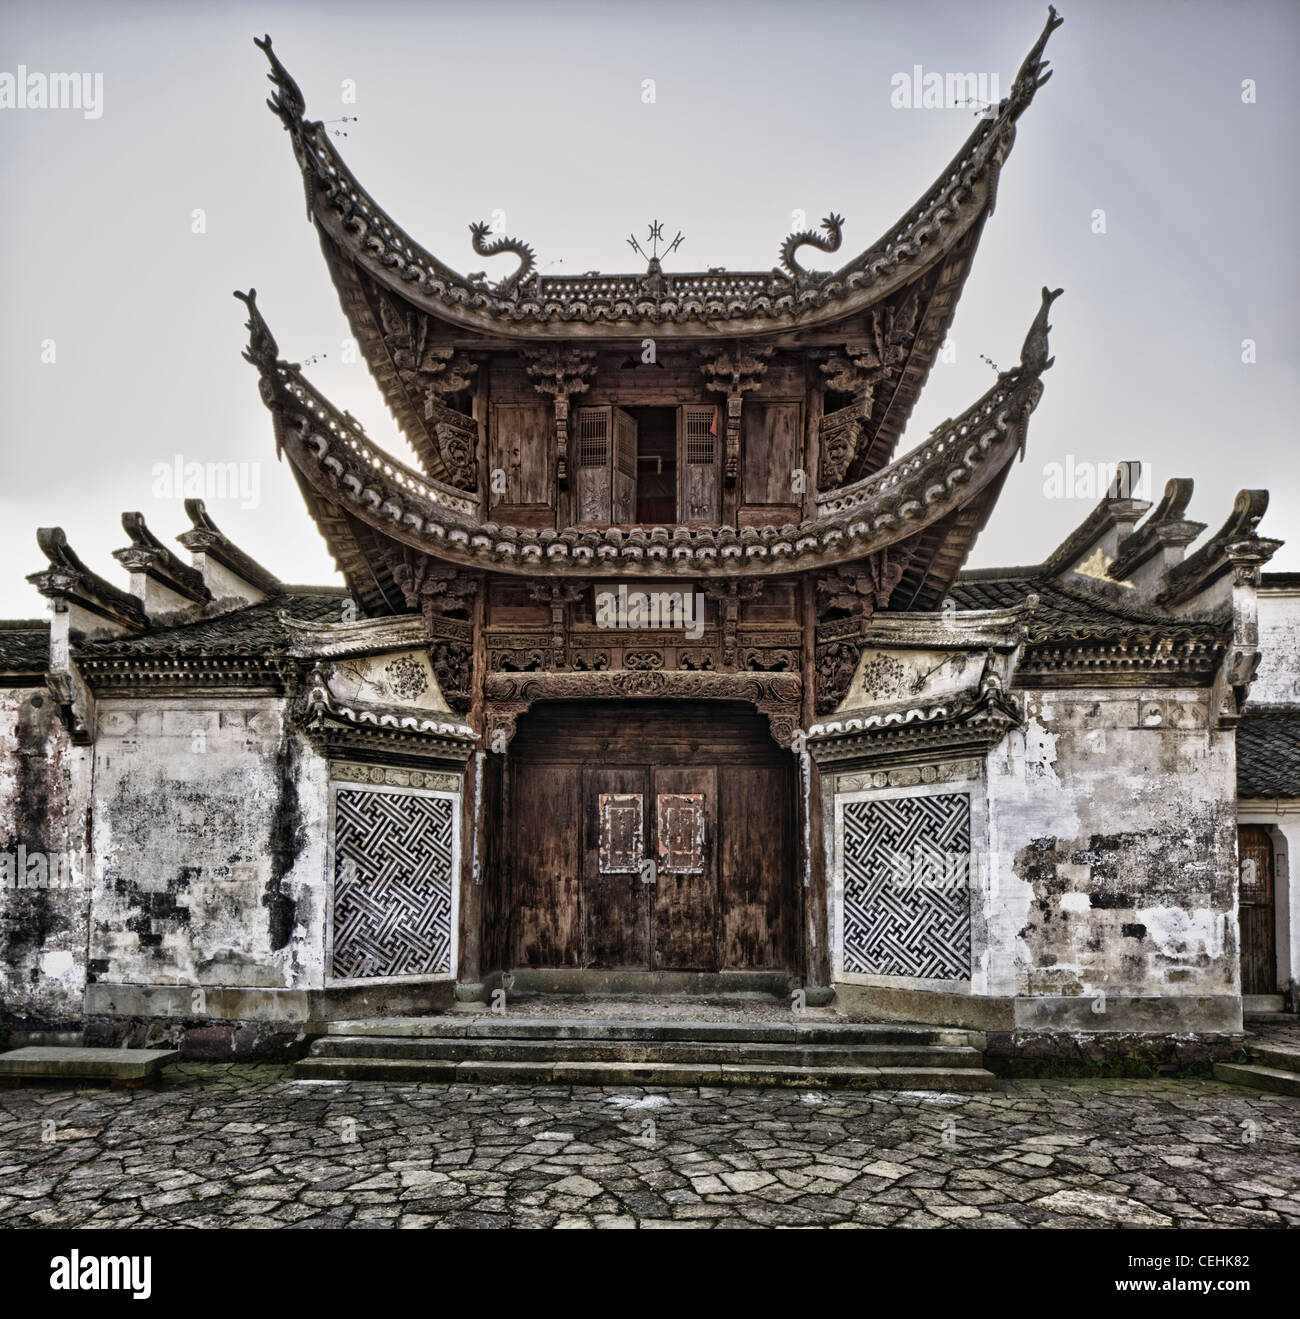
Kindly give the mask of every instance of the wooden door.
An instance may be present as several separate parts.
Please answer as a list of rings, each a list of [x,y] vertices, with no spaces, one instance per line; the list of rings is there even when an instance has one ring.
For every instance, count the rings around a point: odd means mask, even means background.
[[[509,820],[513,827],[510,855],[511,879],[509,901],[511,964],[522,967],[560,967],[581,965],[581,915],[579,878],[581,794],[580,767],[567,764],[527,763],[512,775]]]
[[[653,771],[655,866],[653,937],[653,970],[717,970],[717,898],[716,839],[717,770],[713,766],[686,766],[656,766]]]
[[[583,961],[585,966],[647,970],[650,964],[650,884],[642,863],[647,859],[648,773],[645,767],[587,767],[583,770],[582,855]]]
[[[794,965],[799,919],[793,893],[795,861],[793,784],[788,767],[757,765],[727,765],[721,775],[719,813],[721,843],[719,969],[785,969]]]
[[[1274,914],[1274,858],[1272,842],[1267,827],[1259,825],[1241,825],[1239,829],[1239,920],[1241,959],[1241,991],[1243,995],[1271,995],[1277,993]]]

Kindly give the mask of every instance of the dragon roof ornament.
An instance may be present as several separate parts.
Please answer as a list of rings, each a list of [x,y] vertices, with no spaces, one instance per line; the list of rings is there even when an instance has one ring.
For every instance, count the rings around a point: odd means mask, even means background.
[[[799,247],[812,246],[829,253],[840,249],[843,218],[832,213],[822,223],[823,235],[812,229],[789,235],[781,247],[780,266],[769,271],[731,272],[720,270],[665,274],[656,255],[645,274],[542,276],[530,246],[505,237],[489,242],[486,224],[471,225],[473,249],[482,256],[511,251],[520,259],[516,270],[493,286],[481,275],[461,275],[419,245],[379,207],[343,163],[322,123],[307,119],[303,93],[273,50],[269,36],[255,41],[270,61],[273,92],[267,103],[289,132],[304,181],[309,212],[324,236],[416,306],[464,327],[522,335],[546,326],[679,327],[687,334],[707,332],[707,324],[729,320],[737,331],[770,332],[774,322],[807,324],[835,320],[869,306],[924,270],[995,208],[997,174],[1014,141],[1016,122],[1051,74],[1042,55],[1050,34],[1063,21],[1051,7],[1047,22],[994,115],[983,118],[930,190],[880,239],[833,273],[806,271],[795,257]]]
[[[556,574],[589,577],[632,575],[734,576],[769,572],[774,568],[797,571],[852,561],[909,538],[972,501],[1022,452],[1028,419],[1042,393],[1041,372],[1047,368],[1047,311],[1056,295],[1047,291],[1026,341],[1021,365],[1002,373],[985,395],[956,419],[941,424],[922,445],[869,477],[818,503],[817,516],[798,525],[756,528],[696,527],[526,529],[482,521],[478,496],[444,485],[401,464],[372,443],[352,416],[338,411],[306,381],[298,367],[251,349],[244,356],[258,368],[262,395],[275,420],[277,446],[317,495],[394,540],[453,563],[522,574],[541,568]],[[259,314],[252,315],[249,332],[263,344],[270,336]]]

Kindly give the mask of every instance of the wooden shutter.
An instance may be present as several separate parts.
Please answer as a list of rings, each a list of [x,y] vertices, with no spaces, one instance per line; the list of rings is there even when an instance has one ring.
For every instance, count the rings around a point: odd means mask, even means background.
[[[800,405],[796,403],[746,404],[743,411],[743,503],[755,505],[792,505],[800,501],[793,491],[793,472],[798,465]]]
[[[505,490],[499,490],[499,479],[489,482],[491,505],[532,506],[549,505],[551,496],[549,454],[552,423],[551,412],[545,403],[505,403],[493,405],[489,462],[493,473],[505,472]]]
[[[713,523],[719,521],[719,485],[718,476],[720,437],[713,430],[721,430],[722,424],[719,412],[713,405],[684,405],[679,409],[680,499],[681,521],[688,523]],[[715,428],[715,416],[719,422]]]
[[[612,521],[617,524],[632,524],[636,519],[637,477],[637,427],[635,419],[616,407],[613,411],[614,439],[612,462]]]
[[[576,410],[575,521],[581,524],[605,524],[610,521],[611,503],[611,449],[612,409],[608,407],[586,407]]]

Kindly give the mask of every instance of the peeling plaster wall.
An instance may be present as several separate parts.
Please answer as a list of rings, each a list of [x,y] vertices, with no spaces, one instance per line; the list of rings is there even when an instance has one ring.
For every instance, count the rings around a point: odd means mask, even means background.
[[[96,756],[95,872],[90,971],[91,982],[305,989],[323,985],[323,888],[328,766],[299,735],[287,730],[283,702],[269,698],[180,700],[106,700],[99,702]]]
[[[53,698],[43,686],[0,691],[0,853],[5,854],[0,883],[0,1025],[19,1030],[46,1030],[79,1025],[82,1014],[89,906],[86,853],[89,824],[90,750],[72,745]]]
[[[1027,694],[1027,727],[1006,739],[989,757],[990,848],[988,993],[1090,1000],[1087,1011],[1066,1011],[1072,1025],[1099,1031],[1118,1028],[1114,1018],[1091,1010],[1095,998],[1235,998],[1238,984],[1238,942],[1235,911],[1235,752],[1232,734],[1208,730],[1205,693],[1100,689]]]
[[[1250,692],[1249,700],[1251,707],[1273,704],[1300,704],[1300,664],[1296,661],[1300,653],[1300,590],[1272,591],[1265,589],[1259,592],[1259,643],[1262,654],[1259,668]]]

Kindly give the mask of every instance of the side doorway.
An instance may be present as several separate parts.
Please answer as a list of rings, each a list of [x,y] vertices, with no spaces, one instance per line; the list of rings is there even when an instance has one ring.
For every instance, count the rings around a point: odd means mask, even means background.
[[[1243,995],[1272,995],[1277,993],[1275,925],[1275,872],[1273,844],[1267,826],[1254,824],[1239,826],[1239,888],[1238,909],[1241,970],[1241,991]]]

